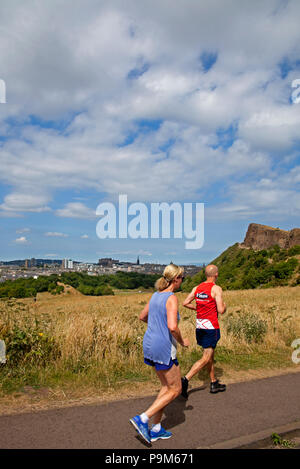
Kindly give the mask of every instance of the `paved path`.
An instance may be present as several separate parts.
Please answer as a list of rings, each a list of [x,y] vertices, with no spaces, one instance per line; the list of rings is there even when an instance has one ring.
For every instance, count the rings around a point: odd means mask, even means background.
[[[197,379],[192,380],[192,388],[187,401],[180,396],[166,408],[163,426],[173,432],[173,437],[169,440],[153,442],[152,449],[191,449],[207,447],[228,440],[295,422],[300,420],[300,372],[253,381],[228,385],[225,393],[209,394],[209,387],[197,387]],[[146,448],[136,436],[136,432],[129,423],[129,418],[145,410],[155,396],[101,404],[51,410],[15,415],[0,416],[0,448],[20,449],[25,448],[69,448],[140,449]]]

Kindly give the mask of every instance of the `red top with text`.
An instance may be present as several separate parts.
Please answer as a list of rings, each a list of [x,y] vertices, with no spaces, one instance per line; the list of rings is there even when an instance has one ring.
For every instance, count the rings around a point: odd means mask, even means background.
[[[217,306],[215,299],[211,295],[211,290],[215,283],[213,282],[203,282],[196,288],[195,293],[195,297],[197,312],[197,328],[204,329],[219,329],[218,316]]]

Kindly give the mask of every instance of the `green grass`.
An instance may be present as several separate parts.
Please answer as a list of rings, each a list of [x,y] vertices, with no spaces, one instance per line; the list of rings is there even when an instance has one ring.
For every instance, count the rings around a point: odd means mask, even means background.
[[[115,364],[109,369],[102,367],[97,363],[85,360],[75,363],[66,363],[59,366],[50,363],[47,367],[29,364],[10,368],[5,365],[0,368],[0,396],[21,392],[25,386],[30,386],[36,389],[43,387],[54,389],[85,389],[90,388],[96,391],[103,392],[113,388],[115,390],[119,389],[125,384],[139,382],[149,382],[157,379],[153,369],[144,365],[142,356],[134,368],[130,368],[125,359],[123,363]],[[222,370],[222,364],[236,371],[242,370],[279,368],[288,366],[292,366],[290,350],[284,348],[268,352],[254,348],[235,351],[220,345],[216,350],[215,357],[215,366]],[[181,369],[184,374],[202,355],[200,347],[187,352],[182,352],[178,354]]]
[[[241,350],[233,353],[233,351],[221,346],[216,349],[216,353],[215,358],[217,363],[221,364],[223,363],[228,365],[235,370],[243,370],[273,368],[278,368],[290,366],[292,365],[291,360],[291,355],[290,350],[283,348],[278,349],[275,351],[266,351],[254,348],[246,350],[241,349]]]

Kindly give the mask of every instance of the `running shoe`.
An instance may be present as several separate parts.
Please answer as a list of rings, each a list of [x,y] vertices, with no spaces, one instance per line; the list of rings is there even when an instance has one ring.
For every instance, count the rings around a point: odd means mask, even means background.
[[[171,434],[173,433],[169,432],[162,427],[161,428],[159,432],[155,432],[151,430],[150,429],[150,434],[151,442],[157,441],[159,439],[168,439],[173,435]]]
[[[150,444],[151,442],[150,434],[149,431],[148,427],[148,423],[143,423],[139,415],[137,415],[131,419],[130,418],[130,422],[134,427],[139,434],[146,442]]]
[[[214,381],[216,382],[211,382],[210,385],[210,393],[215,393],[222,392],[226,390],[226,385],[224,384],[219,383],[219,380]]]

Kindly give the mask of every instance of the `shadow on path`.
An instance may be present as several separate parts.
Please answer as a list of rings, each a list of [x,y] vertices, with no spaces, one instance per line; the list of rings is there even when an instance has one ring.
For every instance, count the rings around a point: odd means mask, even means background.
[[[164,411],[165,417],[162,421],[162,426],[167,429],[170,429],[176,426],[185,422],[186,418],[185,411],[190,411],[194,409],[193,405],[189,405],[187,400],[180,395],[176,400],[172,402],[166,407]],[[189,396],[197,392],[209,389],[210,383],[210,379],[208,374],[206,370],[202,370],[198,375],[198,377],[203,383],[202,385],[197,387],[193,387],[188,393]],[[215,366],[215,372],[217,377],[220,378],[223,374],[223,369]]]

